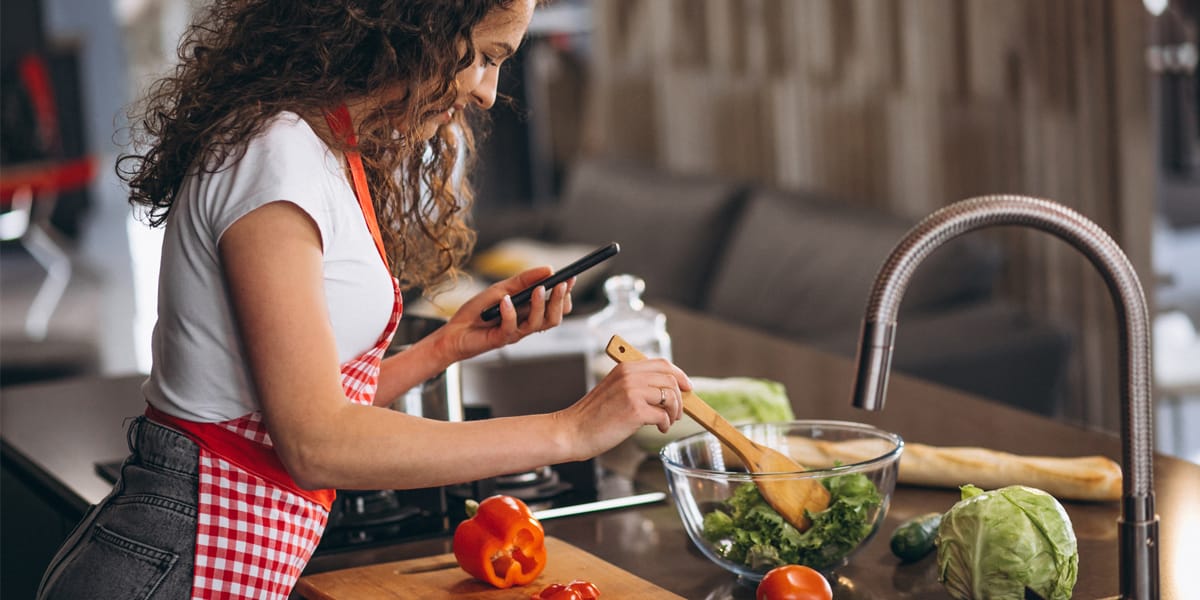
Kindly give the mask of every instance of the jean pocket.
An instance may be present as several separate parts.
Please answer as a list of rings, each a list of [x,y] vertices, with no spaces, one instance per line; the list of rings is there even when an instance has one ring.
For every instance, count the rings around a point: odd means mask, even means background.
[[[50,583],[43,596],[45,600],[58,599],[113,598],[148,599],[156,592],[170,571],[178,562],[178,555],[120,535],[96,523],[81,543],[72,550],[59,567],[59,578]]]

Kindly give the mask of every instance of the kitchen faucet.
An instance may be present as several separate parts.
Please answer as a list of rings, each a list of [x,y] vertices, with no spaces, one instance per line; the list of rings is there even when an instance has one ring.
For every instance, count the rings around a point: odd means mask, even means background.
[[[1123,251],[1098,225],[1067,207],[1047,200],[1013,195],[989,195],[963,200],[936,211],[910,230],[892,251],[878,273],[866,309],[858,351],[857,370],[852,401],[855,407],[875,411],[883,410],[900,303],[914,271],[928,255],[954,237],[985,227],[1015,225],[1042,230],[1061,238],[1083,253],[1102,274],[1116,307],[1119,321],[1122,462],[1123,468],[1122,514],[1119,523],[1120,599],[1150,600],[1159,598],[1158,545],[1158,517],[1155,511],[1152,465],[1153,458],[1149,329],[1146,302],[1138,277]]]

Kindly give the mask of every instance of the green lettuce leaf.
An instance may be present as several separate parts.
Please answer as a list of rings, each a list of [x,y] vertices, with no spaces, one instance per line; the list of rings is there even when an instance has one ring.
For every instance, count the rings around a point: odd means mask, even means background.
[[[807,513],[813,525],[803,533],[787,522],[762,498],[755,483],[744,483],[737,487],[729,499],[703,517],[703,536],[713,544],[719,554],[732,561],[760,570],[785,564],[802,564],[818,569],[834,567],[874,531],[872,512],[882,503],[882,498],[874,484],[864,475],[855,473],[826,478],[821,482],[831,493],[830,505],[824,510],[816,513]]]
[[[714,378],[693,377],[692,381],[695,386],[694,392],[715,410],[732,423],[751,422],[760,423],[789,421],[794,419],[794,414],[783,384],[775,381],[744,377]]]

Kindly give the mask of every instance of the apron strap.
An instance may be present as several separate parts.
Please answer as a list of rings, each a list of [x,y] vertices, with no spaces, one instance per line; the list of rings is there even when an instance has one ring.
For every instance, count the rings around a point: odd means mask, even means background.
[[[361,157],[357,151],[347,151],[345,155],[350,169],[354,192],[367,225],[377,249],[386,267],[388,261],[377,220],[376,214]],[[341,104],[333,110],[325,112],[326,121],[334,135],[340,137],[351,146],[356,146],[357,142],[349,112],[345,104]]]

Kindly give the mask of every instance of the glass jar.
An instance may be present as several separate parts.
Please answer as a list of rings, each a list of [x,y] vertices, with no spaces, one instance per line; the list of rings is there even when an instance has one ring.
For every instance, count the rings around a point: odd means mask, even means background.
[[[612,335],[619,335],[649,358],[659,357],[671,360],[671,342],[666,326],[666,317],[661,311],[645,305],[641,297],[645,289],[645,281],[633,275],[623,274],[608,278],[603,286],[609,302],[606,307],[587,319],[588,341],[586,359],[587,390],[592,389],[617,364],[604,351]]]

